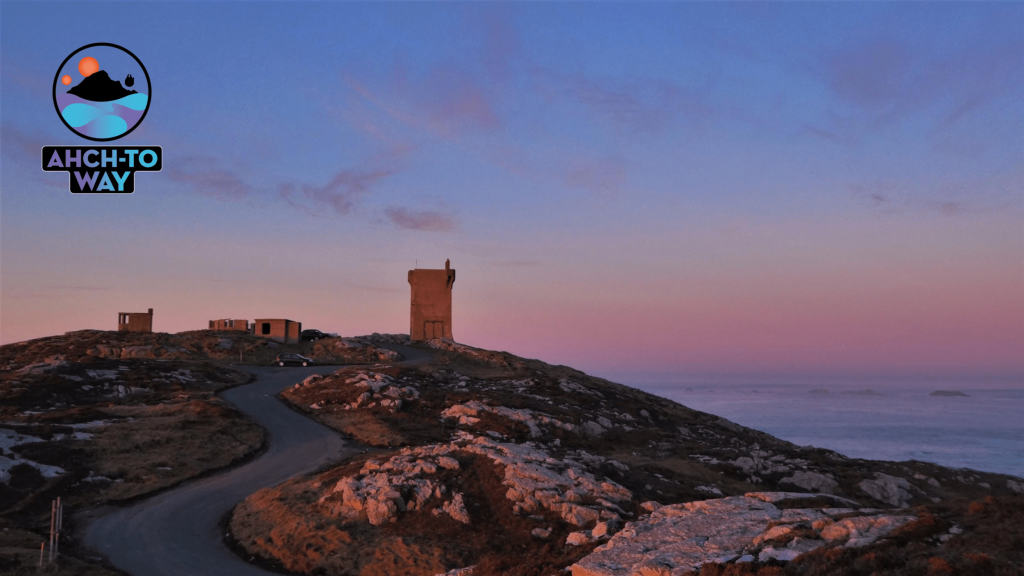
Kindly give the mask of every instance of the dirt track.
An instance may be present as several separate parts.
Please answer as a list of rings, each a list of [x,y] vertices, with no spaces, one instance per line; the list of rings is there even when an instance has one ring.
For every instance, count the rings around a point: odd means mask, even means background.
[[[248,495],[262,488],[275,485],[295,475],[313,470],[328,462],[349,456],[355,452],[336,432],[292,410],[275,398],[280,391],[314,373],[331,372],[333,368],[251,368],[257,376],[256,382],[229,390],[221,396],[254,419],[268,431],[268,450],[254,461],[221,474],[191,482],[128,507],[104,509],[82,519],[85,525],[82,535],[85,545],[107,556],[115,566],[135,575],[271,574],[242,560],[224,545],[218,522],[225,514]]]

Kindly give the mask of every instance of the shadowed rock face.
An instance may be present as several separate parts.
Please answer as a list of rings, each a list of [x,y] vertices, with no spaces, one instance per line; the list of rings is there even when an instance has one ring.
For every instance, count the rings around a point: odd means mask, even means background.
[[[77,85],[66,92],[90,101],[101,102],[113,101],[138,92],[134,90],[127,90],[117,81],[111,80],[106,71],[100,70],[85,78]]]
[[[697,569],[703,564],[728,562],[745,556],[762,561],[773,559],[788,561],[804,553],[828,544],[856,547],[869,544],[913,520],[914,516],[881,514],[878,510],[862,509],[860,516],[851,508],[821,508],[779,509],[772,502],[818,495],[785,493],[749,493],[740,496],[657,507],[650,515],[629,523],[605,544],[572,566],[572,576],[624,576],[636,574],[675,574]]]

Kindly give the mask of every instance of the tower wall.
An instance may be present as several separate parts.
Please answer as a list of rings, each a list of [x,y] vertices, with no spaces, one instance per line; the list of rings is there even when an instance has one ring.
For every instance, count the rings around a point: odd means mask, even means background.
[[[436,338],[452,339],[452,289],[455,278],[455,269],[417,269],[408,271],[408,280],[411,286],[411,303],[410,338],[414,341],[421,341]]]

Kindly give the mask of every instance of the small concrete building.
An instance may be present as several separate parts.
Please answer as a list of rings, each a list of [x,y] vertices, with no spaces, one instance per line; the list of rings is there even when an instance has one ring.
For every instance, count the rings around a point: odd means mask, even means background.
[[[249,324],[247,320],[225,319],[219,320],[209,320],[209,330],[218,331],[249,331]]]
[[[450,260],[446,260],[445,269],[416,269],[408,271],[408,281],[411,286],[411,313],[410,340],[419,341],[437,338],[453,339],[452,332],[452,290],[455,279],[455,270],[450,268]]]
[[[152,332],[153,309],[151,308],[145,313],[131,313],[119,312],[118,331],[137,332]]]
[[[298,343],[302,329],[302,323],[286,319],[256,319],[253,323],[253,335],[264,337],[283,343]]]

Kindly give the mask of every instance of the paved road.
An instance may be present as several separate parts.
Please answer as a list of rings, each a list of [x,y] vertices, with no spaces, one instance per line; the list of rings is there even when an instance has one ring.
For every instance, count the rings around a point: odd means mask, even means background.
[[[252,462],[218,475],[191,482],[128,507],[107,509],[86,520],[83,539],[87,546],[106,555],[115,566],[135,575],[265,575],[270,573],[246,563],[224,545],[218,524],[222,517],[239,502],[257,490],[278,484],[293,476],[311,471],[328,462],[355,454],[336,432],[290,409],[274,397],[280,391],[312,374],[333,372],[334,368],[309,368],[250,368],[257,376],[256,382],[226,391],[222,397],[253,418],[269,432],[268,451]]]

